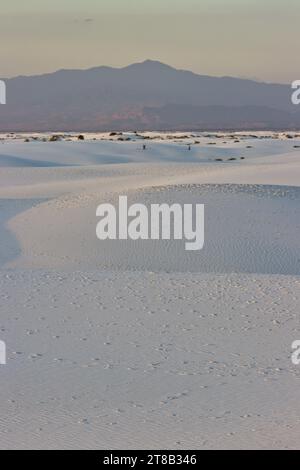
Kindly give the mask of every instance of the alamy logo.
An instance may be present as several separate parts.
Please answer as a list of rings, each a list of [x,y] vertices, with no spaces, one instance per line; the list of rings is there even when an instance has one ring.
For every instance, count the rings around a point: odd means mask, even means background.
[[[6,85],[4,81],[2,80],[0,80],[0,104],[6,104]]]
[[[292,348],[294,351],[292,355],[292,363],[297,366],[299,366],[300,364],[300,340],[293,341]]]
[[[0,365],[6,365],[6,344],[2,341],[0,341]]]
[[[204,204],[184,204],[183,206],[179,204],[174,204],[170,206],[167,204],[151,204],[150,213],[144,204],[134,204],[128,207],[128,203],[127,196],[120,196],[118,210],[111,204],[101,204],[97,209],[96,215],[101,218],[100,222],[97,224],[96,233],[99,240],[127,240],[128,238],[132,240],[169,240],[172,238],[175,240],[186,240],[185,247],[187,251],[201,250],[204,245]]]
[[[300,80],[297,80],[292,83],[292,89],[294,89],[295,90],[292,95],[292,103],[295,105],[299,105],[300,103]]]

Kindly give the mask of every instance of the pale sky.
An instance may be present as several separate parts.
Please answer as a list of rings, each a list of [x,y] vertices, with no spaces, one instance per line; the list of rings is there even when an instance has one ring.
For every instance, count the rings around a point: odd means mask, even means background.
[[[0,74],[2,78],[23,74],[28,75],[49,72],[64,68],[86,68],[103,65],[120,67],[147,59],[158,60],[178,68],[188,69],[201,74],[222,76],[227,75],[268,81],[289,83],[300,78],[299,56],[300,38],[300,0],[294,0],[49,0],[0,0]]]

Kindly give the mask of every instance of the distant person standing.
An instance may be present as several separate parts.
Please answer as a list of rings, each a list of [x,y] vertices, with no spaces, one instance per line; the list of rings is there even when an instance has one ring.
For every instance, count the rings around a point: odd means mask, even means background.
[[[143,149],[145,152],[146,148],[146,144],[143,144]]]

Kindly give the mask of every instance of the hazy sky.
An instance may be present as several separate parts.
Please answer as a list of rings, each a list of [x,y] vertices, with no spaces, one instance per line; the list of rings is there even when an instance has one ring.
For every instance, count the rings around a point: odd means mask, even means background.
[[[85,68],[101,65],[122,66],[147,59],[159,60],[179,68],[185,68],[199,73],[213,75],[228,75],[253,78],[276,82],[289,82],[300,78],[299,56],[300,38],[300,0],[49,0],[0,0],[0,74],[1,78],[23,74],[43,73],[62,68]]]

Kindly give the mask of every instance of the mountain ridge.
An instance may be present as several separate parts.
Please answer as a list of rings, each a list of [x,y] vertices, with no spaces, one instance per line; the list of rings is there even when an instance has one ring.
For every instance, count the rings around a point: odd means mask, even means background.
[[[83,72],[87,72],[104,70],[117,71],[122,71],[131,68],[135,66],[154,65],[159,65],[165,68],[175,71],[179,72],[183,72],[199,77],[215,79],[224,79],[241,80],[247,82],[253,82],[259,84],[271,85],[286,86],[290,86],[287,83],[271,82],[258,79],[242,77],[236,77],[232,75],[213,75],[198,73],[191,70],[186,69],[182,68],[178,68],[164,63],[158,60],[152,59],[147,59],[140,62],[135,62],[121,67],[101,65],[85,68],[69,68],[71,69],[61,68],[50,72],[31,74],[33,75],[26,75],[22,74],[11,77],[1,78],[6,82],[11,80],[29,78],[37,78],[52,75],[58,74],[62,72]]]
[[[195,106],[204,108],[221,106],[230,109],[244,106],[243,119],[247,108],[256,106],[267,109],[275,109],[283,115],[274,120],[274,113],[270,112],[270,119],[264,111],[264,121],[260,119],[259,113],[255,116],[252,109],[248,120],[240,122],[237,112],[235,121],[217,115],[209,117],[211,122],[201,121],[203,129],[213,126],[221,129],[230,127],[243,128],[244,122],[255,127],[259,121],[258,129],[267,129],[276,126],[290,128],[300,125],[298,109],[291,104],[291,89],[288,85],[260,82],[232,77],[215,77],[197,74],[187,70],[177,69],[161,62],[149,59],[143,62],[134,63],[122,68],[100,66],[87,69],[61,69],[55,72],[40,75],[15,77],[5,80],[7,87],[7,105],[0,107],[0,132],[10,131],[81,130],[125,130],[134,125],[139,130],[158,130],[173,129],[172,120],[161,122],[160,117],[165,107],[171,105],[178,106],[175,110],[178,114],[175,120],[179,129],[190,126]],[[181,106],[190,106],[190,119],[185,108],[185,120],[180,118]],[[158,113],[153,112],[149,115],[148,108],[156,109]]]

